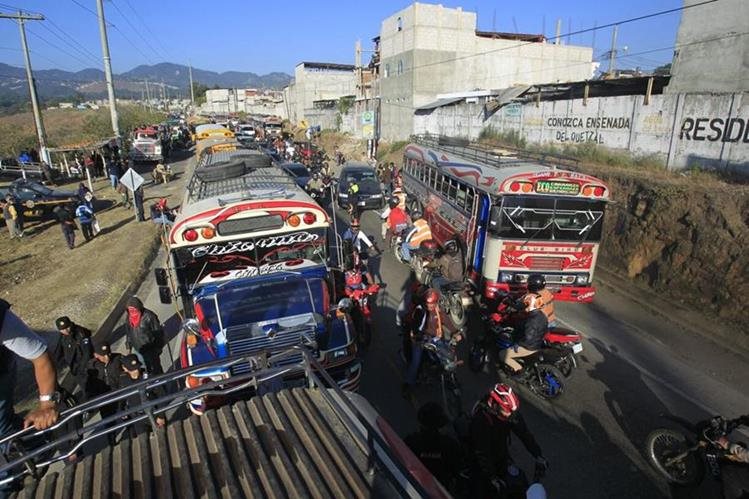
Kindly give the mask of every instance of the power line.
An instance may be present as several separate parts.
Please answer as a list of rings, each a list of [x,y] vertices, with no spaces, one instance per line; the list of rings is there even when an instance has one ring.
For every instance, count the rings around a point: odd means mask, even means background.
[[[162,44],[160,38],[152,31],[148,25],[143,19],[138,12],[132,5],[129,0],[125,0],[125,1],[129,8],[134,14],[136,18],[140,23],[141,26],[151,35],[152,39],[156,41],[159,46],[161,50],[163,55],[169,55],[170,51]]]
[[[124,32],[117,27],[117,25],[111,24],[110,26],[114,28],[124,39],[144,57],[149,64],[153,65],[153,62],[148,55],[135,44],[132,41]]]
[[[29,28],[27,28],[27,31],[47,44],[70,57],[82,63],[84,66],[88,66],[90,63],[71,53],[65,50],[58,45],[56,45],[51,42],[37,33],[33,31]]]
[[[627,24],[672,13],[678,12],[716,2],[719,0],[705,0],[698,3],[656,12],[635,17],[628,18],[618,21],[602,25],[575,31],[571,31],[548,39],[549,40],[561,39],[567,36],[577,35],[620,25]],[[477,57],[488,54],[508,50],[513,50],[528,45],[534,45],[539,42],[528,41],[519,43],[511,46],[497,48],[478,53],[470,54],[424,64],[410,68],[409,71],[456,61]]]
[[[738,33],[731,33],[714,37],[713,38],[677,44],[669,46],[645,50],[621,56],[620,59],[630,58],[664,51],[678,49],[689,46],[697,45],[736,37],[740,37],[749,35],[749,31]],[[520,74],[525,74],[536,73],[540,71],[553,71],[583,65],[590,65],[589,61],[584,61],[551,68],[543,68],[539,70],[533,70],[525,71]],[[413,110],[418,108],[416,106],[412,106],[383,101],[383,104],[404,109]],[[504,76],[514,76],[517,72],[513,72],[500,75],[489,76],[483,79],[490,79],[500,78]],[[749,76],[737,80],[740,81],[749,80]],[[718,80],[724,82],[737,81],[736,80]],[[570,82],[562,82],[558,85],[563,85]],[[545,85],[539,83],[538,86]]]
[[[51,59],[42,54],[35,51],[30,50],[28,51],[36,57],[40,57],[50,62],[55,65],[59,65],[59,63],[58,62]],[[0,50],[4,50],[13,51],[23,52],[23,50],[18,48],[6,47],[0,47]]]
[[[91,52],[76,39],[59,26],[58,24],[48,17],[47,16],[47,21],[57,30],[70,40],[70,42],[74,44],[79,47],[83,52],[87,54],[95,60],[96,60],[98,65],[99,57],[95,54]]]
[[[122,18],[138,36],[148,47],[152,52],[158,56],[163,57],[163,54],[158,54],[156,49],[151,44],[131,22],[124,14],[119,8],[116,3],[112,0],[111,4],[120,15]]]
[[[64,39],[60,35],[43,24],[40,25],[62,42],[82,56],[86,58],[90,61],[94,61],[94,65],[98,65],[99,63],[96,57],[89,53],[83,51]],[[63,50],[58,47],[57,46],[58,50]],[[39,36],[38,33],[34,35]]]

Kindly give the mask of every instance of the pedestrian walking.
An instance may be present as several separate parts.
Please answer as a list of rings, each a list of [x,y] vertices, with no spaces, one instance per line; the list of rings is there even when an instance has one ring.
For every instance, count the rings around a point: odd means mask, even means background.
[[[134,351],[149,374],[159,374],[163,372],[160,361],[160,357],[164,344],[164,332],[157,315],[152,311],[145,308],[141,300],[136,297],[131,297],[127,303],[127,318],[126,325],[127,329],[126,344],[129,351]]]
[[[144,208],[144,193],[142,185],[134,191],[133,195],[133,199],[135,204],[136,210],[136,220],[140,222],[145,221]]]
[[[10,239],[14,239],[14,238],[23,236],[18,231],[16,225],[16,221],[17,213],[13,204],[8,198],[1,200],[2,205],[3,219],[4,219],[10,235]]]
[[[62,232],[69,249],[74,249],[75,245],[75,231],[77,228],[75,221],[74,209],[66,206],[59,205],[53,209],[53,213],[60,224]]]
[[[80,394],[76,396],[78,402],[85,402],[87,393],[88,363],[93,357],[93,350],[91,342],[91,330],[76,324],[68,316],[61,316],[55,322],[56,327],[60,333],[59,339],[53,355],[57,367],[68,367],[69,375],[59,385],[72,396],[77,390]]]
[[[86,241],[90,240],[94,237],[93,226],[95,219],[94,213],[84,200],[76,209],[76,217],[78,218],[82,232]]]
[[[118,164],[113,160],[109,160],[107,163],[107,173],[110,179],[110,182],[113,189],[116,189],[119,183],[119,179],[122,173],[120,168]]]

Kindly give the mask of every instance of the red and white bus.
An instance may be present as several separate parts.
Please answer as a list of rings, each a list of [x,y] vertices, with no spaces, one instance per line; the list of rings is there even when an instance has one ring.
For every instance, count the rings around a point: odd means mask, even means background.
[[[237,147],[235,143],[215,144],[202,152],[188,185],[182,206],[169,235],[171,275],[185,315],[196,320],[192,328],[184,327],[180,355],[182,368],[196,366],[232,355],[263,352],[271,354],[296,345],[312,344],[321,363],[342,388],[352,390],[358,388],[361,366],[356,357],[357,350],[353,325],[347,315],[331,314],[338,293],[335,280],[328,267],[328,239],[332,237],[329,216],[288,174],[270,164],[270,159],[260,152]],[[223,379],[250,369],[250,365],[236,365],[230,369],[197,371],[187,379],[189,387],[209,380]],[[190,408],[198,414],[205,409],[204,400],[191,401]]]
[[[417,137],[415,141],[407,146],[404,153],[403,184],[408,196],[409,207],[422,209],[436,241],[441,244],[455,236],[462,241],[468,275],[480,286],[485,297],[492,298],[503,292],[522,292],[529,273],[544,274],[549,289],[562,301],[591,302],[595,293],[592,283],[602,232],[605,208],[610,196],[609,188],[601,180],[588,175],[546,166],[514,157],[503,157],[467,144],[449,145],[457,142],[429,137]]]

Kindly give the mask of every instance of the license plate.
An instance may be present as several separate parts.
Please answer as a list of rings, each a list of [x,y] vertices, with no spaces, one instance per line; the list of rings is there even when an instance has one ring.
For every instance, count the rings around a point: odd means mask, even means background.
[[[583,345],[580,343],[576,343],[578,344],[574,344],[572,348],[573,353],[577,354],[583,351]]]
[[[365,206],[366,202],[364,201],[359,201],[358,204],[360,206]]]

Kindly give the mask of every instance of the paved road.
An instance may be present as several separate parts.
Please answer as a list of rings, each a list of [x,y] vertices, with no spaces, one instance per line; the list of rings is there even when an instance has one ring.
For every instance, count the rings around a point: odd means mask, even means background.
[[[522,410],[551,464],[545,483],[552,498],[710,497],[717,493],[713,484],[706,484],[698,491],[672,490],[654,474],[642,456],[642,445],[649,431],[663,424],[658,414],[672,412],[693,420],[717,413],[732,417],[749,412],[749,396],[741,384],[749,375],[749,365],[746,359],[690,333],[654,314],[606,286],[602,286],[592,305],[558,304],[558,314],[564,323],[582,331],[585,336],[581,365],[569,381],[564,397],[553,403],[542,401],[521,388]],[[408,272],[387,253],[380,260],[379,271],[388,285],[378,298],[375,314],[376,334],[365,361],[361,392],[391,423],[402,436],[415,429],[415,409],[420,403],[439,398],[435,388],[418,387],[415,402],[401,398],[400,389],[403,378],[403,368],[397,354],[400,342],[394,323],[394,313]],[[160,305],[153,278],[149,274],[138,295],[167,322],[169,333],[176,334],[177,317],[173,306]],[[460,375],[464,387],[466,409],[497,380],[495,376],[473,373],[464,367]],[[379,236],[379,221],[374,213],[368,212],[362,218],[363,229],[369,234]],[[513,452],[525,468],[531,470],[530,459],[520,447]],[[165,368],[174,362],[167,349],[162,358]],[[169,344],[175,356],[179,350],[176,335]],[[157,257],[154,266],[163,265],[164,253]]]

